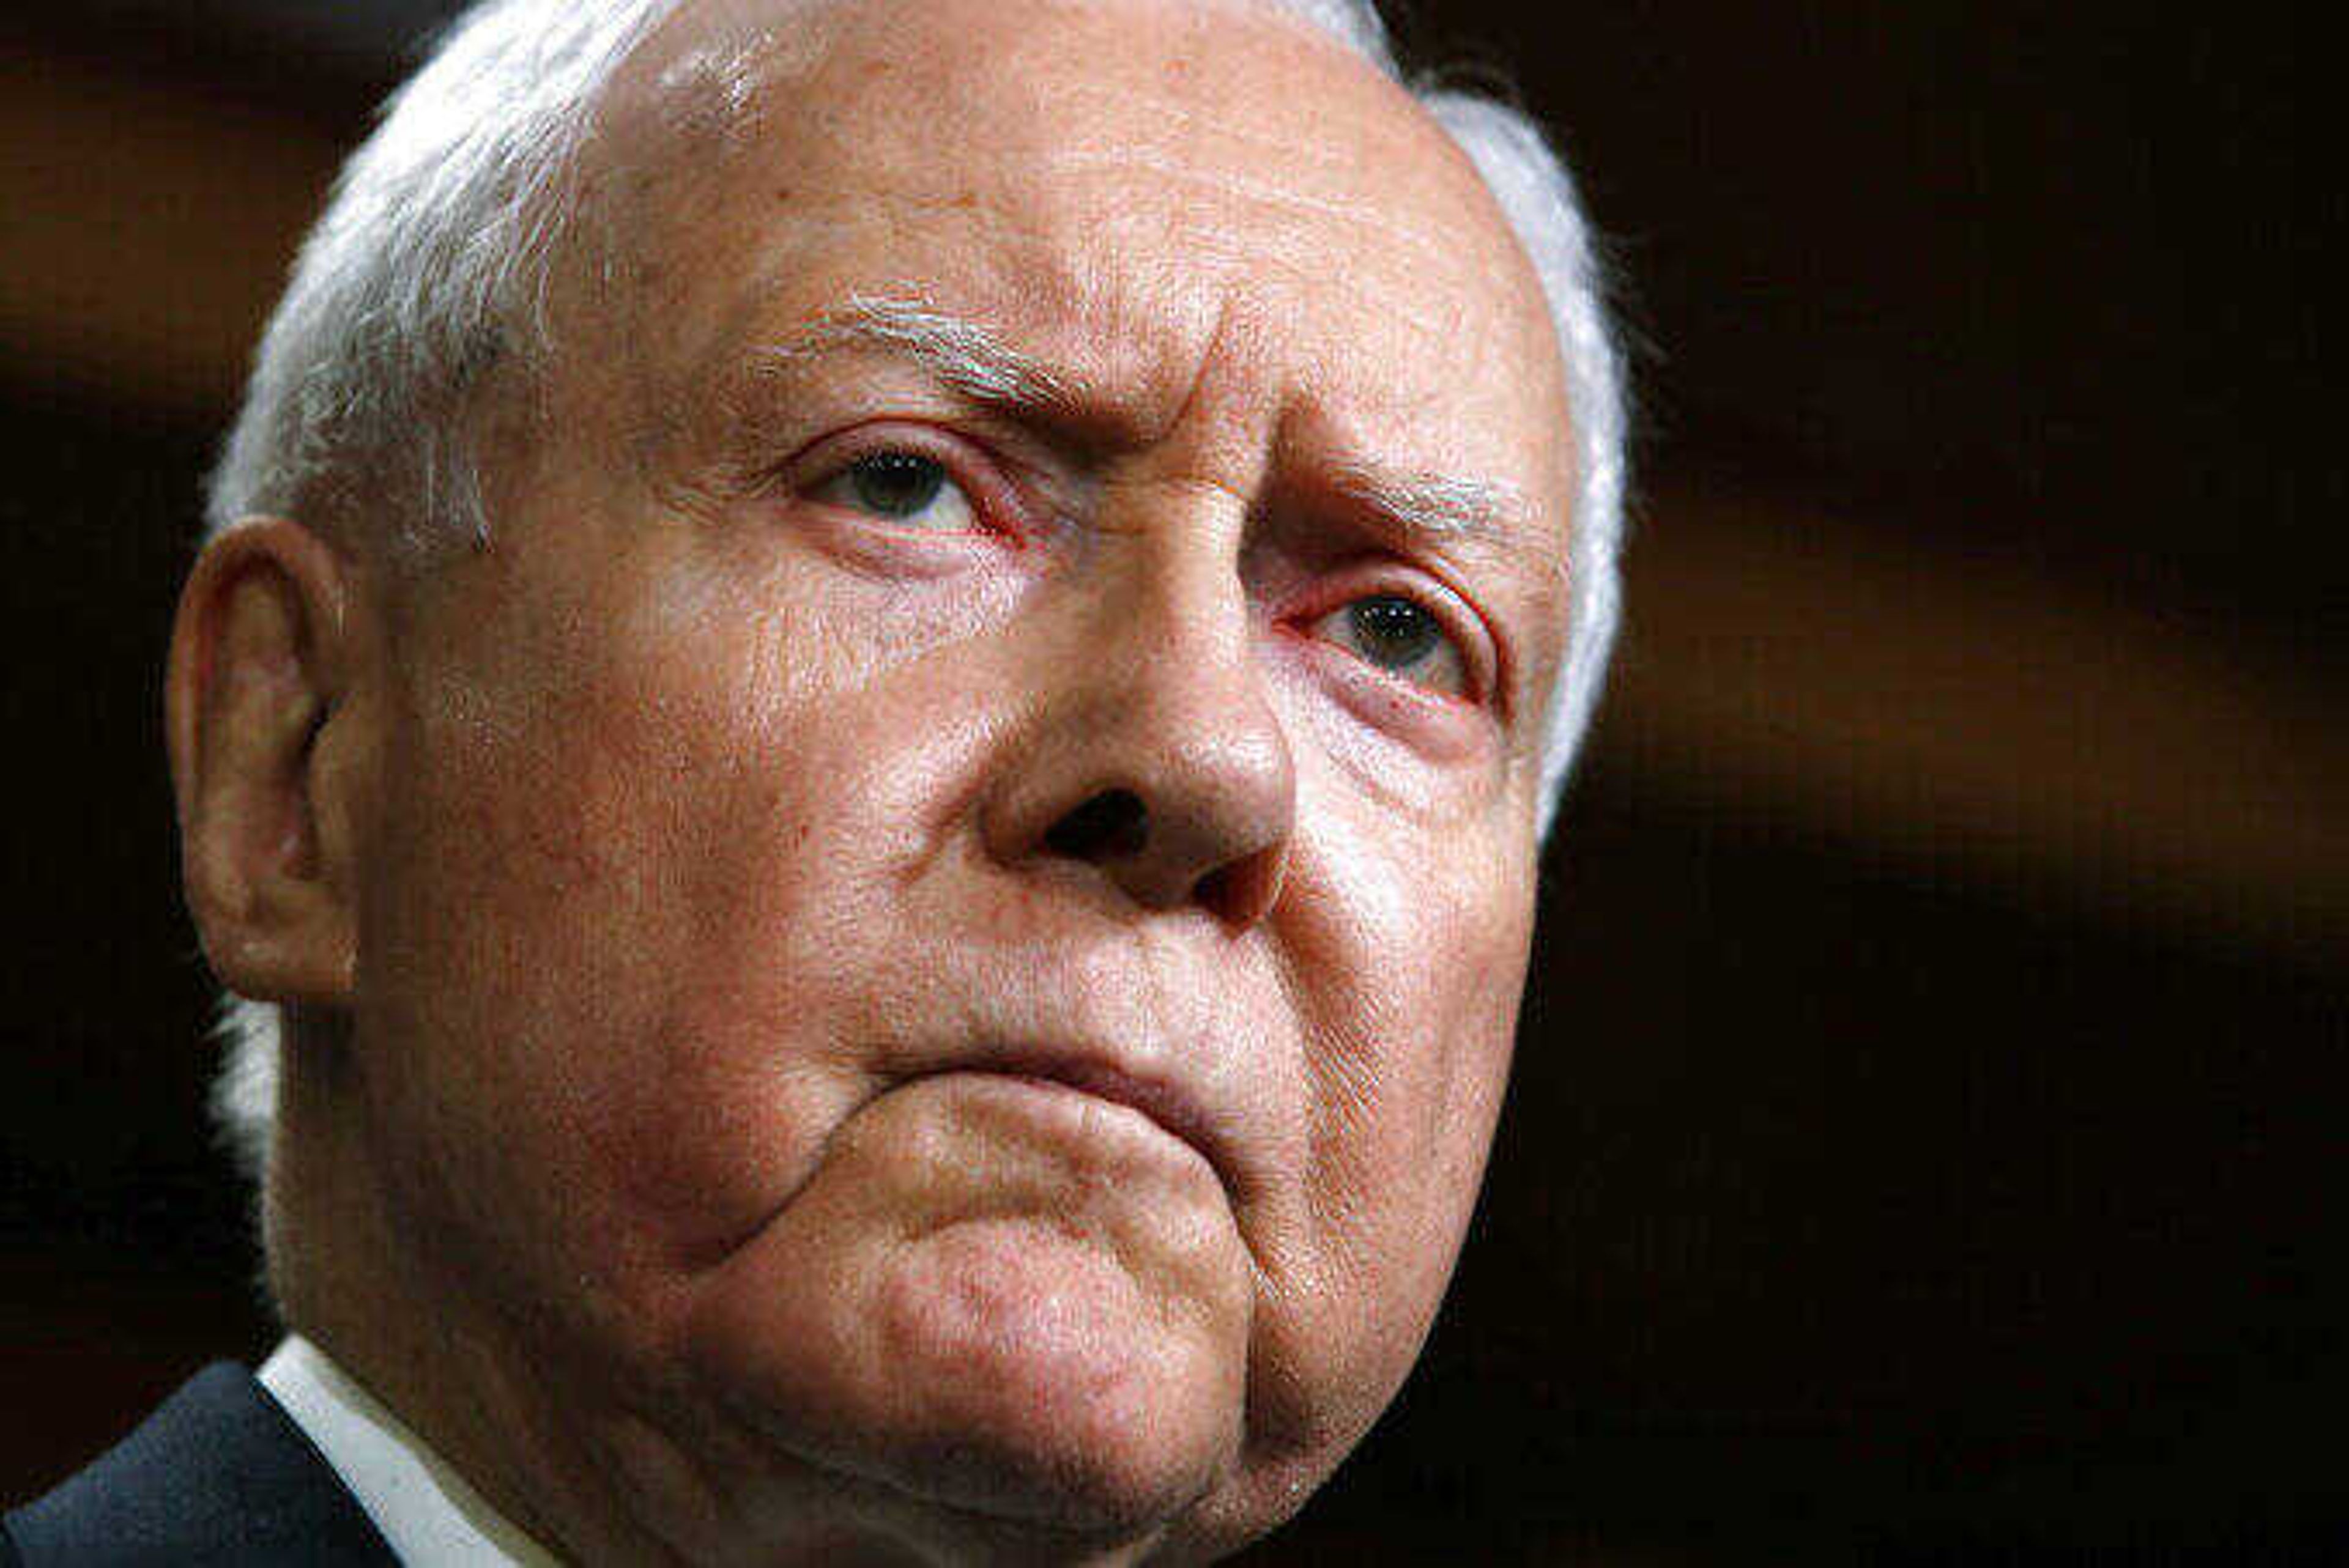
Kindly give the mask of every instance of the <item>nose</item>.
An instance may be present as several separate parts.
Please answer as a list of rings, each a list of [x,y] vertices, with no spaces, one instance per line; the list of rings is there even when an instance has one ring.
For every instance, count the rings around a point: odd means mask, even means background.
[[[1051,864],[1093,868],[1136,905],[1155,912],[1198,906],[1236,934],[1255,927],[1278,901],[1294,825],[1295,778],[1288,741],[1262,686],[1245,600],[1235,573],[1194,567],[1185,589],[1180,570],[1158,571],[1137,590],[1091,604],[1053,650],[1036,720],[1011,742],[1015,753],[983,807],[985,836],[994,858],[1015,868]]]

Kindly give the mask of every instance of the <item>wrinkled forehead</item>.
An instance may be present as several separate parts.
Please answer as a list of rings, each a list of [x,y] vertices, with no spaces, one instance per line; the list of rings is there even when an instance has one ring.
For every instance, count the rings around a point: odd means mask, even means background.
[[[1341,418],[1421,427],[1423,445],[1479,440],[1543,449],[1485,454],[1545,490],[1553,476],[1526,470],[1542,455],[1567,462],[1563,381],[1539,284],[1473,167],[1404,90],[1346,46],[1264,0],[720,0],[681,9],[629,59],[605,103],[588,169],[619,239],[634,351],[667,357],[647,366],[673,396],[722,361],[730,343],[790,312],[854,292],[921,293],[985,319],[1050,360],[1086,359],[1102,385],[1126,387],[1139,405],[1180,393],[1219,332],[1254,333],[1268,374],[1307,377]]]
[[[892,69],[948,91],[984,87],[988,77],[1030,84],[1058,76],[1063,88],[1086,83],[1109,92],[1139,90],[1164,102],[1209,103],[1219,88],[1237,88],[1243,96],[1292,96],[1304,85],[1289,75],[1309,54],[1388,89],[1381,96],[1408,103],[1375,66],[1278,0],[1023,0],[1016,6],[995,0],[678,0],[630,54],[606,96],[606,108],[667,120],[670,128],[722,136],[745,130],[740,111],[758,106],[768,87],[808,84],[829,60],[846,59],[856,72]],[[1284,46],[1258,54],[1256,70],[1238,77],[1204,66],[1214,44],[1242,38],[1259,46],[1278,38]]]

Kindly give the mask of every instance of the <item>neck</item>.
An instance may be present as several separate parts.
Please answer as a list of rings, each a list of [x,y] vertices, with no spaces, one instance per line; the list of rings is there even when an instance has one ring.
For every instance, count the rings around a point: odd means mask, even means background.
[[[580,1419],[581,1368],[564,1363],[553,1336],[531,1342],[469,1285],[457,1261],[419,1247],[442,1228],[428,1218],[391,1207],[398,1181],[387,1175],[350,1096],[295,1068],[309,1054],[290,1039],[270,1181],[270,1279],[287,1328],[308,1338],[429,1447],[512,1524],[566,1560],[660,1564],[685,1561],[680,1552],[622,1515],[613,1501],[569,1479],[612,1475],[607,1458],[595,1454],[596,1422]],[[549,1388],[564,1390],[565,1409],[548,1408]]]

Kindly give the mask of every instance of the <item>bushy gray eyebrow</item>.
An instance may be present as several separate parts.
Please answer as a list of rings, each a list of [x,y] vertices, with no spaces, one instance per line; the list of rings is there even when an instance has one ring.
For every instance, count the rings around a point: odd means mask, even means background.
[[[955,391],[990,406],[1066,407],[1073,400],[1067,386],[1039,360],[1009,345],[993,328],[948,314],[920,299],[857,294],[815,315],[781,341],[752,350],[751,364],[783,367],[844,348],[874,347],[906,355]]]
[[[907,356],[949,388],[981,404],[1015,412],[1074,411],[1082,401],[1068,380],[988,325],[952,314],[920,296],[857,294],[808,318],[780,340],[759,346],[748,356],[752,370],[786,371],[840,350],[875,349]],[[1338,465],[1330,478],[1334,492],[1376,516],[1392,531],[1406,538],[1489,545],[1505,554],[1525,554],[1524,524],[1533,508],[1518,488],[1496,481],[1355,460]]]
[[[1516,487],[1495,481],[1408,469],[1392,469],[1370,463],[1350,462],[1338,466],[1333,483],[1340,494],[1383,515],[1403,531],[1437,538],[1492,539],[1507,531],[1528,510],[1526,497]]]

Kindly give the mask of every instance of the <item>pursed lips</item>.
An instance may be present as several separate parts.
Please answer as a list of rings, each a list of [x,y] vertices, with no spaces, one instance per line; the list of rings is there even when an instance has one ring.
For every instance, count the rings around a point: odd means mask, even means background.
[[[1189,1088],[1164,1078],[1141,1076],[1119,1065],[1113,1053],[1080,1047],[1060,1048],[1024,1043],[1018,1045],[981,1046],[929,1056],[905,1073],[904,1082],[952,1074],[980,1074],[1056,1085],[1138,1112],[1168,1135],[1188,1146],[1206,1161],[1228,1197],[1236,1202],[1242,1190],[1238,1183],[1237,1152],[1229,1131]]]

